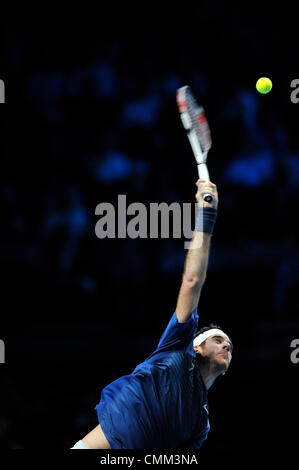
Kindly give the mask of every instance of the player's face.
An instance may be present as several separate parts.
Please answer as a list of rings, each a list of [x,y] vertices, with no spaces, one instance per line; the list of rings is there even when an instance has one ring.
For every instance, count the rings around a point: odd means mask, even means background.
[[[203,346],[202,355],[209,358],[211,362],[218,366],[221,371],[226,371],[230,364],[232,357],[232,351],[233,347],[231,342],[225,337],[220,335],[215,335],[207,338]]]

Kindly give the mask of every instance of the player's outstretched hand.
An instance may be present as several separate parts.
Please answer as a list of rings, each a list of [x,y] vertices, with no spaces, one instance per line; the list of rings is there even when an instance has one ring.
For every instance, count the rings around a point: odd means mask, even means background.
[[[205,181],[203,178],[197,180],[196,184],[197,188],[196,199],[199,204],[205,207],[212,207],[216,209],[217,209],[218,205],[218,194],[216,185],[209,181]],[[212,196],[212,201],[208,202],[203,198],[208,194]]]

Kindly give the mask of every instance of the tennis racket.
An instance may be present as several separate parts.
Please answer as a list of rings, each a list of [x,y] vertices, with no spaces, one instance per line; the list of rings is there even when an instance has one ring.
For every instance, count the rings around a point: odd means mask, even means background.
[[[210,181],[208,169],[206,164],[208,151],[210,150],[212,144],[210,131],[203,107],[199,106],[191,90],[190,86],[185,86],[178,89],[176,95],[176,99],[181,119],[191,145],[197,164],[199,178],[203,178],[207,181]],[[212,198],[211,194],[204,194],[203,199],[208,202],[211,202]]]

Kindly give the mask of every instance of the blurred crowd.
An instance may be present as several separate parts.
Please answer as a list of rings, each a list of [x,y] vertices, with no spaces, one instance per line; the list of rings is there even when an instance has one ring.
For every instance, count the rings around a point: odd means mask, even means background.
[[[234,330],[241,300],[248,296],[243,309],[252,315],[250,321],[293,322],[298,313],[295,295],[298,278],[299,251],[295,233],[295,219],[299,177],[299,155],[294,110],[285,98],[286,88],[278,90],[279,74],[269,96],[259,95],[255,89],[255,75],[243,78],[232,70],[228,79],[225,69],[222,78],[203,39],[210,16],[201,19],[197,43],[189,31],[187,52],[178,35],[144,31],[114,35],[107,30],[95,30],[101,14],[90,20],[77,8],[61,10],[59,14],[53,10],[25,9],[12,19],[7,15],[3,30],[5,45],[0,63],[6,87],[6,100],[2,131],[2,153],[0,165],[2,220],[0,255],[5,274],[4,297],[10,313],[5,319],[3,334],[12,341],[11,357],[16,361],[25,344],[22,333],[53,340],[60,354],[77,354],[78,341],[69,341],[67,328],[64,337],[60,325],[78,326],[91,325],[86,342],[82,344],[83,362],[94,353],[93,339],[102,331],[99,326],[103,320],[107,332],[110,316],[114,328],[127,328],[147,340],[149,348],[174,308],[185,256],[183,240],[99,240],[95,234],[95,208],[101,201],[116,204],[118,194],[126,194],[129,202],[193,202],[195,194],[196,166],[176,108],[175,95],[179,87],[188,83],[205,107],[212,133],[213,145],[208,158],[211,180],[217,184],[220,199],[218,219],[213,238],[206,296],[202,303],[219,309],[235,288],[228,325]],[[77,377],[77,388],[71,396],[64,377],[60,388],[54,380],[49,388],[46,371],[30,371],[28,381],[24,373],[7,374],[4,385],[9,406],[1,406],[0,446],[18,448],[24,446],[25,423],[17,431],[11,416],[18,422],[26,423],[32,414],[37,425],[44,425],[49,420],[60,419],[60,431],[53,435],[52,445],[59,447],[71,445],[71,440],[92,424],[96,425],[94,416],[85,410],[98,400],[100,387],[115,376],[110,371],[105,378],[91,378],[87,392]],[[228,59],[230,65],[237,56],[244,67],[245,59],[236,44]],[[136,345],[124,353],[124,364],[134,364]],[[249,29],[244,28],[242,38],[246,45],[257,40]],[[223,51],[232,45],[232,32],[221,37]],[[59,362],[58,353],[53,352],[47,358]],[[215,289],[219,294],[219,298],[211,298]],[[120,365],[116,374],[127,369]],[[55,327],[59,338],[55,339]]]

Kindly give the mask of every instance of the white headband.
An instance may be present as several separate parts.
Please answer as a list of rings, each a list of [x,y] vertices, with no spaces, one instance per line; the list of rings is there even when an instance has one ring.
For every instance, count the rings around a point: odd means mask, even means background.
[[[193,344],[194,346],[198,346],[204,342],[208,337],[216,335],[221,335],[225,337],[226,339],[230,340],[229,338],[222,330],[214,328],[215,329],[210,329],[200,334],[194,338]]]

